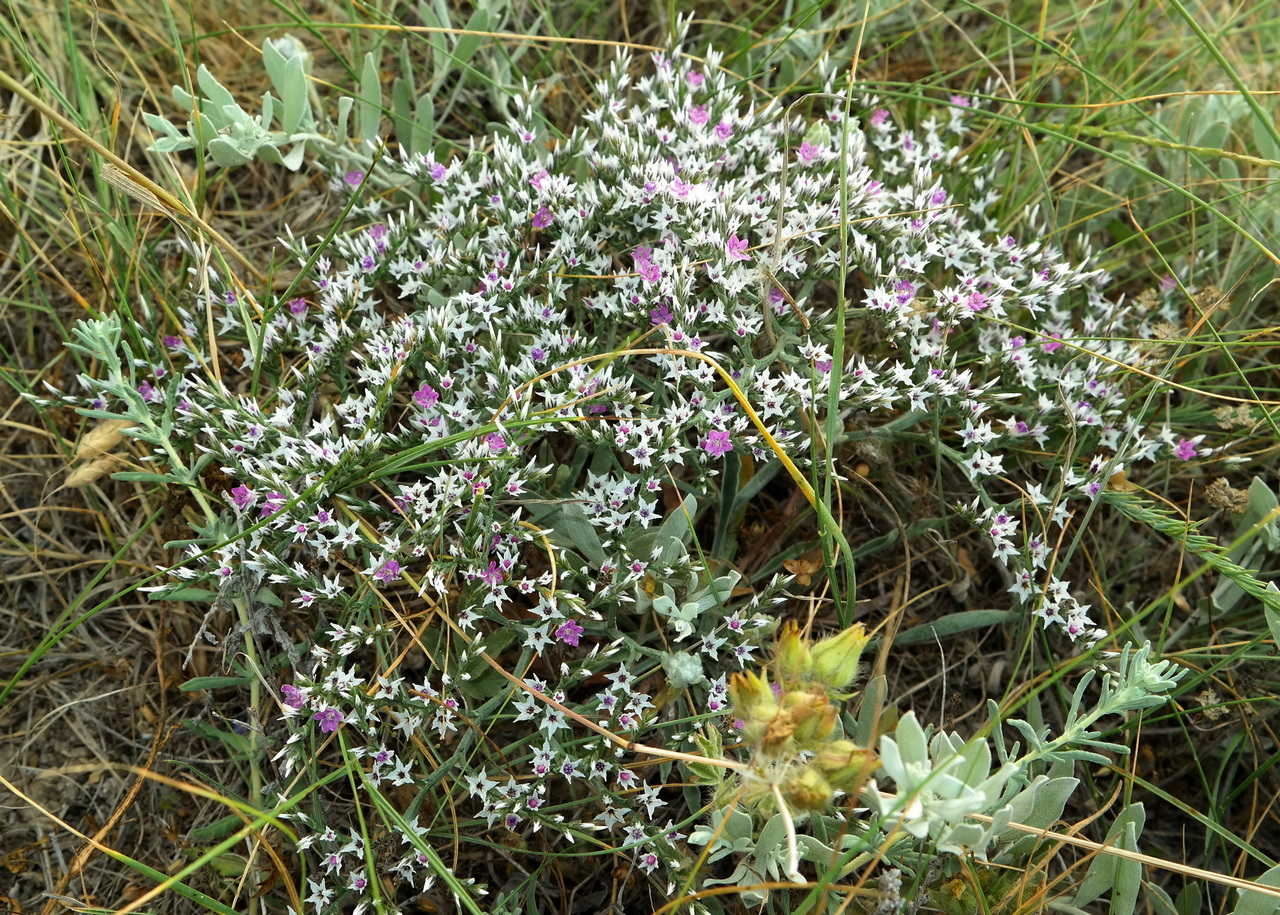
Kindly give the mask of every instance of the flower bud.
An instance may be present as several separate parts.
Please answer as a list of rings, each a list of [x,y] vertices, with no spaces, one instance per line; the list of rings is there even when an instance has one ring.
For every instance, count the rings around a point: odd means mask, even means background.
[[[830,704],[823,693],[796,690],[788,693],[783,697],[783,706],[795,724],[794,736],[801,745],[806,745],[825,738],[834,730],[837,714],[835,707]]]
[[[812,648],[812,677],[832,689],[844,689],[856,678],[861,653],[870,639],[861,623],[857,623],[834,636],[824,639]]]
[[[874,753],[868,749],[857,746],[851,741],[842,739],[831,742],[819,749],[814,759],[814,763],[824,774],[833,786],[847,792],[851,791],[866,778],[874,767],[876,761]]]
[[[728,691],[735,713],[749,725],[755,722],[767,722],[778,712],[778,705],[768,680],[767,673],[756,674],[750,671],[743,671],[733,675],[729,682]]]
[[[788,620],[783,626],[776,645],[775,654],[778,677],[784,683],[801,680],[809,676],[811,664],[810,649],[800,634],[799,628],[794,620]]]
[[[832,800],[833,790],[826,778],[812,766],[808,766],[782,784],[781,789],[788,804],[800,810],[813,811],[825,808]]]

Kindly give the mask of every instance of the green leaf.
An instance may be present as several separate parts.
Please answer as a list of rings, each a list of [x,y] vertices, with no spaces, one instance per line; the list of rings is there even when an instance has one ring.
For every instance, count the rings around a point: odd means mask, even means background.
[[[590,562],[597,565],[605,561],[606,557],[597,531],[589,521],[582,506],[574,502],[550,506],[540,506],[530,513],[540,526],[551,529],[550,539],[557,544],[571,547]]]
[[[348,123],[351,111],[355,100],[348,96],[339,97],[336,136],[340,139],[344,139],[348,137]]]
[[[246,164],[250,161],[250,157],[244,154],[229,138],[218,136],[208,142],[207,147],[211,157],[217,165],[224,167],[232,167]]]
[[[453,52],[454,62],[461,67],[468,62],[479,47],[483,37],[479,35],[464,34],[459,36]],[[476,9],[468,20],[465,27],[466,30],[480,32],[489,31],[489,20],[488,11],[481,9]]]
[[[1280,507],[1280,500],[1262,478],[1254,476],[1247,492],[1248,499],[1246,509],[1237,528],[1240,534],[1261,523]],[[1280,526],[1277,522],[1277,518],[1273,518],[1259,530],[1259,534],[1268,549],[1273,550],[1280,548]]]
[[[1094,858],[1071,903],[1078,907],[1086,907],[1108,891],[1112,893],[1112,912],[1122,911],[1115,907],[1117,893],[1130,890],[1131,868],[1122,875],[1121,864],[1136,864],[1139,881],[1141,874],[1141,865],[1101,851]],[[1145,823],[1145,809],[1141,801],[1129,805],[1115,819],[1104,840],[1104,845],[1136,851],[1138,838]],[[1126,894],[1121,901],[1128,899]]]
[[[190,679],[179,685],[180,691],[189,692],[217,689],[236,686],[244,686],[250,684],[250,678],[242,676],[203,676]]]
[[[1202,911],[1202,890],[1199,882],[1189,882],[1182,889],[1175,902],[1179,915],[1199,915]]]
[[[1231,915],[1273,915],[1280,910],[1280,899],[1250,890],[1240,890],[1236,906],[1232,911]],[[1257,878],[1255,882],[1274,888],[1280,888],[1280,865],[1271,868]]]
[[[188,837],[197,842],[213,841],[227,836],[243,823],[242,818],[234,814],[230,814],[210,823],[194,828],[188,833]]]
[[[1264,604],[1263,609],[1267,624],[1272,636],[1276,650],[1280,652],[1280,611],[1278,611],[1268,604]],[[1268,584],[1268,588],[1280,595],[1280,588],[1277,588],[1275,581]]]
[[[377,64],[372,52],[366,52],[360,80],[358,119],[359,138],[365,141],[377,140],[382,110],[382,92]]]
[[[180,588],[153,593],[154,599],[167,600],[177,602],[211,602],[216,599],[218,593],[205,589],[192,587]],[[195,543],[198,541],[179,541],[175,543]],[[170,548],[170,544],[166,544],[166,548]]]
[[[930,642],[936,638],[941,640],[962,632],[1011,623],[1014,618],[1022,615],[1013,611],[987,609],[953,613],[931,622],[915,626],[899,634],[894,641],[894,647]]]
[[[413,152],[424,154],[429,153],[434,137],[434,103],[430,94],[424,94],[419,97],[414,113],[411,134],[411,148]]]
[[[111,474],[112,479],[130,482],[145,482],[165,484],[183,482],[173,474],[138,471],[121,471]]]

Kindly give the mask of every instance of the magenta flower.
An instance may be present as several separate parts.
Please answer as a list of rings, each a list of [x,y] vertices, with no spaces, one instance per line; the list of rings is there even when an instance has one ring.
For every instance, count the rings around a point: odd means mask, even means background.
[[[439,399],[439,393],[430,385],[425,383],[413,393],[413,401],[419,406],[423,408],[428,408],[434,405]]]
[[[233,502],[237,508],[243,511],[250,507],[256,499],[255,494],[246,485],[242,484],[229,491]]]
[[[1177,443],[1174,449],[1175,456],[1184,461],[1190,460],[1196,456],[1197,452],[1195,442],[1186,438],[1182,438]]]
[[[385,583],[392,581],[401,571],[401,565],[394,559],[390,559],[384,562],[374,574],[374,578]]]
[[[885,124],[888,118],[890,113],[887,109],[879,108],[874,111],[870,117],[869,122],[874,127],[879,127]]]
[[[307,303],[305,298],[294,298],[288,302],[288,309],[290,313],[296,316],[304,314],[307,309]]]
[[[326,707],[312,716],[312,719],[318,722],[322,733],[332,733],[337,730],[343,721],[342,713],[338,709],[331,707]]]
[[[709,114],[706,105],[695,105],[689,111],[688,117],[691,123],[698,126],[705,125],[709,119]]]
[[[820,153],[820,147],[803,141],[797,152],[797,155],[800,161],[805,164],[810,164],[816,160]]]
[[[686,81],[689,86],[694,89],[700,88],[705,82],[705,76],[701,71],[691,70],[686,76]]]
[[[1047,342],[1043,343],[1041,347],[1044,352],[1051,353],[1055,352],[1063,346],[1063,343],[1061,339],[1056,337],[1050,337]]]
[[[733,127],[727,120],[723,120],[718,123],[714,129],[716,136],[721,140],[727,140],[733,135]]]
[[[143,400],[149,403],[158,401],[160,396],[155,387],[145,380],[137,388],[138,393],[142,396]]]
[[[503,436],[496,432],[485,436],[485,442],[489,449],[494,452],[501,452],[506,448],[508,443]]]
[[[972,312],[978,312],[987,308],[989,303],[987,297],[981,293],[975,291],[969,294],[966,301],[967,308]]]
[[[726,242],[726,249],[729,260],[744,261],[749,259],[747,252],[748,246],[748,240],[741,238],[735,235],[730,235]]]
[[[345,173],[344,179],[347,185],[351,187],[355,187],[359,186],[365,177],[365,172],[358,170],[351,170]]]
[[[285,494],[278,492],[268,492],[265,497],[264,503],[260,511],[260,517],[268,517],[280,511],[284,506],[286,499]]]
[[[283,704],[290,708],[297,709],[303,707],[307,701],[305,695],[302,690],[291,684],[285,684],[281,686],[281,691],[284,697]]]
[[[502,584],[504,580],[504,575],[499,569],[496,561],[490,561],[486,569],[480,576],[481,580],[492,587],[496,587]]]
[[[556,629],[554,634],[557,639],[564,643],[573,647],[579,646],[580,642],[580,638],[584,631],[583,627],[578,624],[575,620],[569,619]]]
[[[166,335],[161,339],[166,348],[172,349],[176,349],[182,346],[182,341],[179,337],[172,335]]]
[[[673,315],[666,304],[660,304],[649,311],[649,315],[651,322],[655,325],[662,325],[669,324],[673,319]]]
[[[547,206],[543,205],[537,210],[532,219],[531,223],[534,228],[544,228],[553,222],[553,215]]]
[[[733,446],[730,434],[727,430],[710,430],[701,443],[703,450],[713,456],[721,456],[733,450]]]
[[[442,163],[437,163],[432,166],[429,173],[431,178],[435,181],[440,181],[446,176],[446,168]]]

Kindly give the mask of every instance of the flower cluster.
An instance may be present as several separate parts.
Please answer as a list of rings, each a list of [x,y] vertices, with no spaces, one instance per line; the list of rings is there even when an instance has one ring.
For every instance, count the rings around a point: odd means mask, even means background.
[[[693,748],[698,727],[722,728],[729,703],[726,677],[749,662],[787,582],[766,576],[744,581],[687,544],[727,468],[773,461],[780,447],[805,467],[834,383],[843,434],[873,442],[881,432],[855,424],[854,415],[883,419],[885,435],[939,430],[938,452],[974,487],[970,515],[1009,572],[1013,598],[1073,637],[1097,637],[1097,623],[1054,569],[1049,545],[1124,464],[1169,455],[1192,460],[1201,443],[1141,429],[1126,413],[1125,365],[1147,358],[1137,344],[1173,305],[1135,308],[1107,299],[1105,273],[1072,260],[1028,229],[1029,241],[997,231],[986,164],[960,156],[969,102],[957,97],[944,115],[907,126],[873,98],[855,98],[850,116],[834,82],[809,119],[746,96],[712,53],[698,66],[678,52],[654,55],[647,73],[620,57],[596,88],[600,101],[567,136],[553,138],[530,90],[510,123],[445,160],[422,154],[370,157],[366,172],[332,161],[330,188],[349,199],[350,222],[327,243],[290,237],[283,243],[303,269],[285,295],[257,294],[218,274],[207,276],[172,334],[134,343],[114,377],[82,378],[88,393],[73,400],[92,414],[144,424],[177,483],[212,489],[201,533],[169,571],[183,587],[264,607],[286,604],[316,621],[314,641],[278,693],[284,737],[274,755],[281,786],[337,739],[373,787],[430,784],[435,767],[414,741],[426,733],[468,771],[466,789],[487,829],[572,836],[583,828],[613,833],[643,871],[679,860],[679,822],[657,816],[677,800],[603,738],[584,740],[573,715],[628,738],[657,734],[664,746]],[[317,912],[367,904],[368,849],[311,817],[307,844],[321,861],[310,887]],[[865,327],[835,365],[837,292]],[[378,866],[420,885],[429,862],[416,845]],[[222,340],[242,341],[234,358],[202,350],[206,314]],[[104,351],[124,346],[105,323],[87,333]],[[499,754],[472,729],[497,725],[507,744]],[[1070,433],[1072,460],[1041,460]],[[514,678],[501,680],[487,661],[501,655]],[[850,261],[840,261],[842,218]],[[229,385],[232,367],[252,382]]]

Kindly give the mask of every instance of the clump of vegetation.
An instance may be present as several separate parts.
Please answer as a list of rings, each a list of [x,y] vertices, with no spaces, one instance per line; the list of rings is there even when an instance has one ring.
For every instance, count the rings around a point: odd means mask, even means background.
[[[460,72],[438,66],[425,89],[406,52],[389,94],[373,52],[353,72],[353,98],[317,91],[310,37],[264,39],[261,114],[251,116],[209,65],[174,93],[184,124],[145,111],[158,162],[188,156],[232,185],[236,174],[310,171],[334,214],[318,233],[283,224],[276,252],[289,266],[264,276],[198,231],[173,239],[192,269],[176,297],[81,319],[67,333],[75,383],[27,394],[27,403],[48,413],[68,406],[98,426],[81,447],[75,487],[105,481],[163,489],[174,500],[165,567],[140,587],[153,600],[196,609],[196,638],[225,651],[223,675],[192,677],[184,689],[234,691],[241,709],[225,730],[201,723],[242,765],[234,816],[208,830],[196,863],[256,884],[254,907],[327,913],[405,911],[418,900],[465,912],[533,912],[548,881],[582,878],[596,858],[625,862],[605,905],[725,914],[739,903],[775,910],[980,911],[1080,910],[1106,895],[1112,911],[1183,910],[1141,871],[1144,804],[1127,796],[1087,867],[1048,865],[1070,837],[1054,828],[1100,771],[1129,764],[1122,732],[1201,681],[1163,655],[1195,622],[1166,622],[1185,581],[1142,609],[1100,585],[1088,524],[1103,516],[1113,545],[1172,538],[1217,578],[1206,607],[1280,621],[1280,592],[1251,570],[1277,544],[1275,495],[1261,478],[1245,492],[1221,477],[1206,493],[1233,527],[1221,545],[1136,484],[1235,460],[1240,441],[1193,400],[1155,409],[1161,375],[1182,361],[1188,296],[1205,315],[1227,295],[1209,284],[1217,256],[1165,258],[1156,277],[1117,279],[1114,254],[1020,199],[999,175],[1017,164],[982,132],[1011,116],[991,90],[918,93],[856,77],[850,47],[813,55],[810,94],[761,92],[717,47],[695,49],[681,20],[662,49],[608,57],[569,120],[558,116],[560,83],[548,77],[482,101],[476,74],[510,72],[475,56],[500,14],[486,5],[464,34],[433,44]],[[933,727],[911,705],[912,677],[888,675],[911,649],[997,626],[1020,635],[1019,684],[996,703],[980,669],[979,722]],[[900,568],[884,558],[890,546],[930,544],[942,557],[924,594],[948,593],[953,611],[911,621],[913,553]],[[432,101],[445,86],[487,126],[440,142]],[[178,220],[182,212],[116,168],[111,181]],[[1261,428],[1249,405],[1230,395],[1232,424]],[[184,885],[184,895],[220,912],[227,903]],[[249,835],[253,854],[229,861],[227,851]],[[776,529],[752,521],[770,499]],[[128,469],[114,451],[127,440],[137,453]]]

